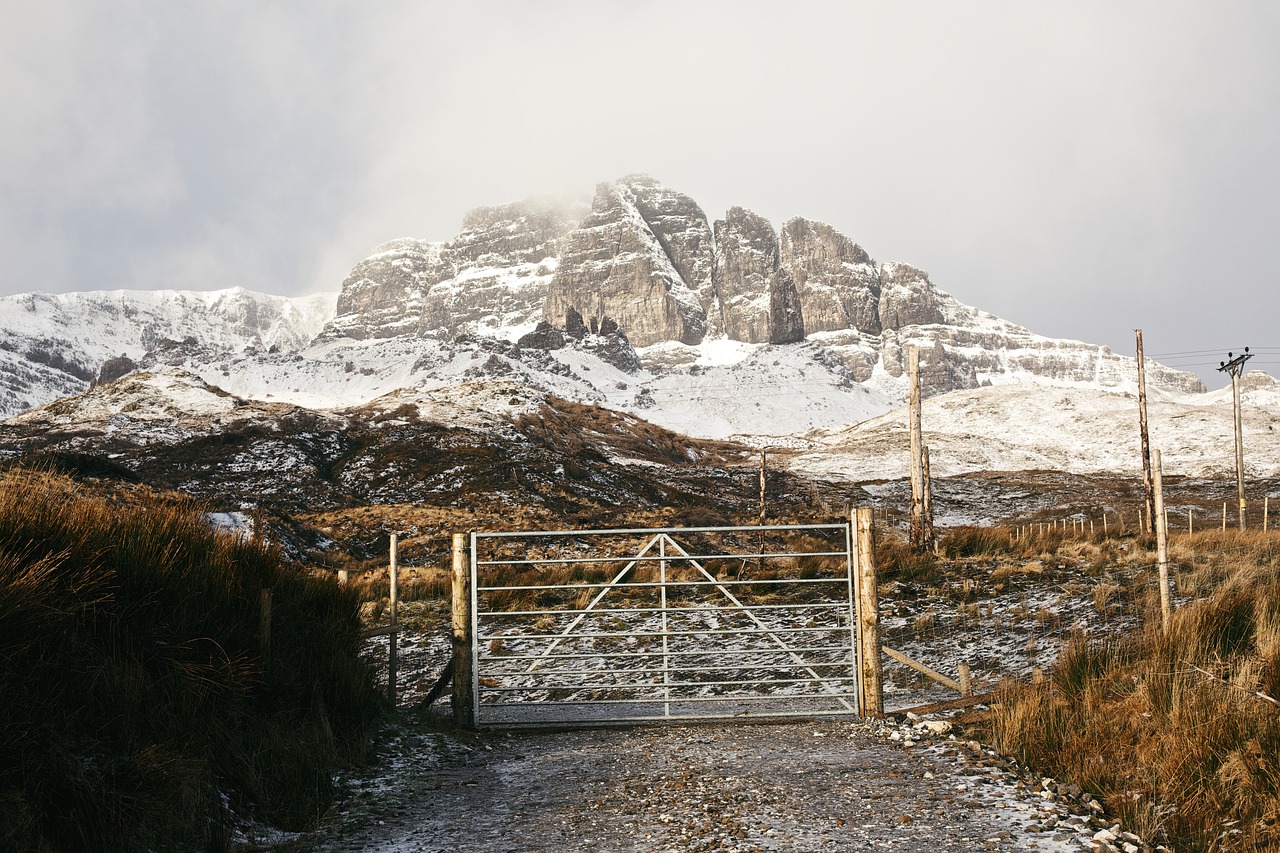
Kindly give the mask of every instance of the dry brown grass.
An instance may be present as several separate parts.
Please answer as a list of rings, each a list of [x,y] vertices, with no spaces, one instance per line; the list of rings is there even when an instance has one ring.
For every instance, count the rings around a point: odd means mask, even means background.
[[[1280,845],[1280,708],[1256,694],[1280,697],[1280,582],[1272,534],[1201,534],[1179,545],[1178,554],[1208,596],[1177,611],[1167,636],[1154,618],[1143,631],[1116,642],[1091,642],[1078,635],[1064,648],[1052,679],[1044,685],[1007,684],[993,709],[991,735],[995,743],[1041,773],[1076,782],[1102,798],[1110,812],[1151,841],[1170,840],[1179,850],[1274,849]]]
[[[133,488],[98,487],[51,474],[9,471],[0,476],[0,726],[0,850],[220,850],[228,843],[227,795],[236,806],[283,827],[301,829],[313,823],[331,800],[330,770],[361,751],[381,701],[359,656],[361,627],[354,594],[282,561],[270,546],[217,533],[190,499]],[[266,654],[259,634],[261,590],[272,591],[273,613],[270,653]]]

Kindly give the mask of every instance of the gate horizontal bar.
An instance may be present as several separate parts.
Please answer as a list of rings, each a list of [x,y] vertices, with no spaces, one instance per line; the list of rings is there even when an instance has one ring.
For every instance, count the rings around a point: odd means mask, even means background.
[[[742,532],[811,530],[845,530],[847,524],[831,524],[789,525],[767,525],[732,527],[701,527],[643,528],[600,530],[569,530],[506,532],[489,532],[473,534],[476,539],[502,539],[531,538],[551,536],[649,535],[665,533],[719,533]]]
[[[667,607],[664,612],[673,613],[702,613],[711,615],[727,612],[780,610],[831,609],[848,610],[847,602],[833,601],[808,604],[702,606],[698,607]],[[518,616],[596,614],[600,615],[643,613],[662,613],[663,607],[636,607],[634,608],[607,608],[542,610],[480,611],[478,615],[484,617],[509,617]]]
[[[796,700],[817,701],[826,700],[837,701],[854,697],[852,693],[829,693],[825,694],[792,694],[746,695],[731,694],[703,697],[672,697],[669,701],[673,703],[699,703],[722,702],[738,703],[747,702],[777,702],[781,700]],[[667,700],[660,696],[656,698],[557,700],[544,700],[521,702],[481,702],[481,707],[485,709],[499,708],[562,707],[576,705],[631,704],[639,702],[654,702],[663,703]],[[663,685],[653,685],[660,691]]]
[[[853,676],[834,676],[830,677],[795,679],[755,679],[712,681],[654,681],[625,684],[542,684],[530,687],[482,687],[482,693],[532,693],[557,690],[575,691],[592,690],[657,690],[684,688],[698,688],[716,686],[765,686],[797,684],[853,683]]]
[[[720,580],[714,581],[622,582],[614,583],[604,582],[594,583],[556,584],[525,586],[476,586],[477,592],[501,591],[521,591],[567,589],[577,590],[611,588],[703,587],[708,586],[715,587],[790,584],[830,584],[835,583],[848,584],[848,577],[833,578],[799,579]]]
[[[598,651],[575,654],[519,655],[480,655],[479,660],[485,663],[525,660],[577,659],[581,660],[650,657],[663,657],[664,653],[660,649],[650,652],[606,652]],[[710,657],[723,654],[748,655],[755,654],[782,655],[801,652],[820,652],[839,651],[843,653],[845,649],[828,645],[815,647],[782,647],[755,649],[727,648],[709,648],[692,651],[670,651],[665,654],[669,657],[703,656]]]
[[[856,710],[820,710],[802,711],[798,710],[765,712],[749,709],[744,709],[735,713],[713,714],[678,714],[643,716],[619,716],[602,719],[584,719],[512,720],[481,721],[480,723],[509,728],[539,728],[549,724],[566,723],[582,725],[609,726],[623,724],[652,722],[705,721],[744,719],[805,719],[832,716],[857,716]]]
[[[664,562],[673,563],[693,561],[706,562],[718,560],[771,559],[801,557],[845,557],[847,552],[811,552],[789,551],[787,552],[753,552],[698,555],[700,554],[663,556],[658,555],[628,556],[578,557],[497,560],[487,560],[477,561],[477,566],[561,565],[591,563],[625,563]]]
[[[849,649],[834,647],[831,651],[841,652],[843,659],[823,662],[810,660],[800,664],[771,664],[765,663],[722,665],[703,667],[680,667],[680,673],[736,671],[766,669],[780,671],[840,666],[848,667],[853,659]],[[558,668],[538,670],[544,674],[561,676],[568,675],[636,675],[648,673],[660,674],[672,669],[652,666],[641,666],[628,668],[562,669]],[[512,673],[498,672],[487,677],[499,678],[521,676],[526,672]],[[778,653],[784,653],[782,649],[777,649]]]
[[[564,641],[601,638],[636,637],[673,637],[711,635],[768,635],[810,632],[836,632],[847,633],[848,625],[834,625],[817,627],[731,629],[706,629],[690,628],[678,631],[637,631],[566,634],[506,634],[476,635],[479,641],[500,640],[506,641],[558,639]]]

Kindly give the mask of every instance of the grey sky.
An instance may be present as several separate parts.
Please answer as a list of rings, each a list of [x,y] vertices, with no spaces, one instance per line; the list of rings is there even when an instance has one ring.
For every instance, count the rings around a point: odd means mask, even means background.
[[[1262,351],[1253,365],[1280,373],[1279,299],[1271,254],[1280,221],[1280,5],[1270,2],[1075,2],[695,3],[187,2],[183,0],[47,0],[0,7],[0,254],[0,293],[127,288],[211,289],[237,285],[286,295],[333,289],[372,246],[396,236],[449,239],[467,208],[545,193],[589,193],[596,182],[643,170],[696,198],[713,219],[738,203],[779,222],[796,214],[830,222],[880,259],[912,262],[961,300],[1051,336],[1081,339],[1133,352],[1133,327],[1143,327],[1148,352],[1223,351],[1168,363],[1212,362],[1247,344]],[[1222,378],[1201,367],[1212,388]]]

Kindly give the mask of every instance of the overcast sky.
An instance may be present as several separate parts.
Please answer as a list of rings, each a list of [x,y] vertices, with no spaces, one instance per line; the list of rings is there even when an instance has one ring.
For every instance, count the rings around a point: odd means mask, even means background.
[[[880,260],[908,261],[957,298],[1046,335],[1086,340],[1133,353],[1133,329],[1142,326],[1148,353],[1207,352],[1161,361],[1198,367],[1212,388],[1224,383],[1208,365],[1247,344],[1260,352],[1253,365],[1280,375],[1280,289],[1274,262],[1280,214],[1280,5],[1274,2],[886,2],[882,3],[622,2],[187,2],[183,0],[45,0],[0,6],[0,293],[135,288],[213,289],[234,286],[290,295],[337,289],[346,273],[379,242],[403,236],[448,240],[468,208],[546,193],[590,193],[595,183],[640,170],[695,197],[713,220],[738,203],[779,223],[796,214],[830,222]]]

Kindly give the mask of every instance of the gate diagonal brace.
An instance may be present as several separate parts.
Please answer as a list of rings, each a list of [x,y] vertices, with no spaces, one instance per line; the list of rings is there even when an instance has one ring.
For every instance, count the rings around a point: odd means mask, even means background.
[[[829,679],[824,679],[795,651],[742,603],[739,599],[699,562],[666,534],[660,534],[658,538],[665,539],[667,544],[692,565],[753,622],[770,638],[774,640],[783,651],[787,652],[795,664],[808,672],[823,689],[830,693],[848,710],[853,711],[854,707],[831,684]]]
[[[526,674],[534,671],[558,646],[563,641],[568,638],[576,628],[607,594],[613,589],[666,534],[658,534],[648,541],[641,550],[634,555],[629,563],[602,589],[573,621],[561,632],[561,636],[552,640],[548,646],[541,654],[539,660],[532,661],[526,670]]]

